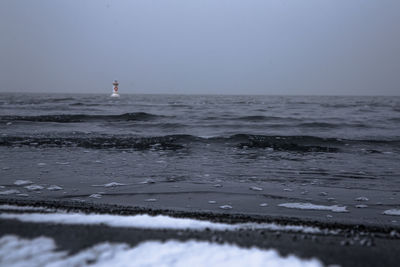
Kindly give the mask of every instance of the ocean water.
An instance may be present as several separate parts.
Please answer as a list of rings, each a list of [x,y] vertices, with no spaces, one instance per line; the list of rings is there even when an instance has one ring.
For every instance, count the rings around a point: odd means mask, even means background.
[[[99,184],[114,181],[130,184],[150,179],[154,182],[183,182],[187,184],[216,184],[233,183],[242,184],[246,187],[268,183],[283,185],[289,187],[285,194],[302,186],[318,186],[320,196],[336,198],[330,192],[341,189],[357,189],[366,192],[377,192],[388,197],[387,207],[399,206],[400,202],[397,195],[400,191],[400,97],[345,97],[323,96],[193,96],[171,95],[123,95],[117,99],[104,95],[14,94],[2,93],[0,97],[0,164],[2,177],[10,184],[17,178],[50,183],[65,184],[66,180],[77,183]],[[377,205],[387,201],[378,198],[373,201]],[[54,177],[49,182],[46,177]]]

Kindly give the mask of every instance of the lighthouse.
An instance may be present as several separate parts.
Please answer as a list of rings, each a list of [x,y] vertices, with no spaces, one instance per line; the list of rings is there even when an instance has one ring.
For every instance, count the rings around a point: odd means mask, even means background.
[[[118,88],[119,82],[116,80],[114,80],[113,83],[113,94],[112,92],[111,97],[120,97],[120,95],[118,93]]]

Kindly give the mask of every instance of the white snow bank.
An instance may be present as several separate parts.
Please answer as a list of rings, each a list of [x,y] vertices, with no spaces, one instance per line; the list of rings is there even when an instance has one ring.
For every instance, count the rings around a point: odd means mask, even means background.
[[[281,203],[283,204],[279,204],[278,206],[295,209],[310,210],[328,210],[334,212],[348,212],[347,207],[345,206],[331,205],[333,206],[317,205],[310,203]]]
[[[81,251],[77,254],[71,255],[63,251],[56,251],[56,245],[52,239],[45,237],[41,237],[30,240],[10,235],[0,238],[0,266],[34,266],[56,267],[85,266],[90,262],[90,266],[94,266],[98,267],[105,266],[111,266],[115,267],[124,266],[264,266],[277,267],[294,266],[315,267],[323,266],[321,262],[316,259],[304,260],[292,255],[285,257],[280,256],[276,251],[272,249],[264,250],[256,248],[241,248],[234,245],[192,241],[182,242],[171,240],[164,243],[157,241],[144,242],[133,248],[126,244],[118,244],[102,243]]]
[[[221,231],[227,230],[232,231],[243,229],[259,229],[275,231],[300,232],[307,233],[316,233],[337,234],[338,231],[321,229],[317,227],[304,226],[298,225],[282,225],[274,223],[250,223],[232,224],[216,223],[208,221],[184,218],[178,218],[162,215],[155,216],[145,215],[138,215],[128,216],[104,214],[90,214],[76,213],[58,212],[56,213],[28,213],[24,214],[18,213],[4,213],[0,214],[0,219],[14,219],[25,222],[42,223],[75,224],[95,225],[102,224],[112,227],[123,227],[149,229],[188,229],[201,231],[207,228],[212,230]]]
[[[389,209],[391,210],[386,210],[382,213],[385,215],[395,215],[400,216],[400,209]]]

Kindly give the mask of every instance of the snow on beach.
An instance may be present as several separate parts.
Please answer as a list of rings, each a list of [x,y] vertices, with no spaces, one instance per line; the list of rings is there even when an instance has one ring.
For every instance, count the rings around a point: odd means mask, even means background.
[[[278,206],[288,208],[306,210],[326,210],[334,212],[348,212],[347,207],[345,206],[341,206],[335,205],[329,206],[321,205],[317,205],[310,203],[281,203],[283,204],[278,204]]]
[[[256,248],[241,248],[235,245],[223,244],[218,244],[207,242],[190,241],[182,242],[171,240],[166,242],[152,241],[144,242],[133,248],[126,244],[111,244],[107,242],[95,245],[76,254],[70,255],[65,251],[56,251],[57,247],[53,239],[45,237],[39,237],[31,240],[22,238],[12,235],[8,235],[0,238],[0,266],[37,266],[56,267],[85,266],[90,262],[90,266],[178,266],[262,266],[280,266],[278,267],[293,266],[316,267],[323,266],[319,260],[315,259],[301,259],[293,255],[282,257],[273,249],[264,250]]]
[[[385,215],[387,215],[400,216],[400,209],[389,209],[391,210],[386,210],[382,213]]]
[[[89,214],[60,211],[52,213],[13,213],[7,211],[24,209],[31,211],[35,211],[35,209],[42,210],[38,207],[27,207],[17,206],[7,205],[1,205],[0,209],[8,212],[0,213],[0,219],[15,219],[23,222],[67,224],[72,225],[80,224],[89,225],[96,225],[103,224],[112,227],[127,227],[149,229],[187,229],[201,231],[207,229],[219,231],[233,231],[241,229],[261,229],[275,231],[302,232],[305,233],[321,233],[336,234],[338,231],[323,229],[316,227],[297,225],[286,225],[274,223],[244,223],[234,224],[216,223],[209,221],[184,218],[178,218],[162,215],[152,216],[144,214],[128,216],[104,214]],[[49,211],[45,208],[41,208],[45,211]]]

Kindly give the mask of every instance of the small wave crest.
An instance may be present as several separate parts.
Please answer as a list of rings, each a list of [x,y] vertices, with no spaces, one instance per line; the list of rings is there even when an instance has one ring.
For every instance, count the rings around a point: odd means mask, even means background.
[[[136,120],[140,121],[149,120],[166,117],[162,115],[158,115],[142,112],[137,112],[135,113],[126,113],[118,115],[96,115],[74,114],[68,114],[50,115],[28,116],[1,116],[0,120],[5,121],[19,121],[42,122],[47,122],[70,123],[78,122],[97,121],[132,121]]]

